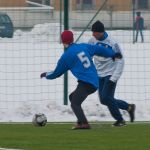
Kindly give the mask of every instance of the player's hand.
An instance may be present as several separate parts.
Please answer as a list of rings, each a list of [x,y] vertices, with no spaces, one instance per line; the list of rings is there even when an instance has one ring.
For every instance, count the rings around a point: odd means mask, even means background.
[[[116,55],[113,57],[112,58],[114,62],[115,60],[116,59],[122,59],[122,54],[118,52],[114,54]]]
[[[40,78],[46,77],[47,72],[43,72],[45,73],[41,73]]]

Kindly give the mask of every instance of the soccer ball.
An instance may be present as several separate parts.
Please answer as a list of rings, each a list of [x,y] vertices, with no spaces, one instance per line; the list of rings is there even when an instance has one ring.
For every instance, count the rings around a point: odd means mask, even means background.
[[[45,126],[47,122],[47,118],[45,114],[41,113],[37,113],[39,114],[35,114],[33,117],[33,120],[32,121],[33,125],[38,126]]]

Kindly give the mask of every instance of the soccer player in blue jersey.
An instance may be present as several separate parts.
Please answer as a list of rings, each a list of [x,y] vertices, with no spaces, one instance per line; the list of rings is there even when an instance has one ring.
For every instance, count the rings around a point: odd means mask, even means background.
[[[53,72],[45,72],[41,74],[41,78],[45,77],[47,79],[54,79],[59,77],[67,71],[70,70],[75,77],[77,78],[78,82],[77,88],[70,94],[69,98],[71,103],[71,107],[77,118],[77,124],[71,129],[90,129],[90,126],[81,106],[82,102],[87,98],[87,96],[95,92],[98,88],[99,87],[98,78],[97,72],[92,60],[92,56],[97,55],[99,55],[105,57],[110,57],[114,60],[116,58],[120,58],[123,56],[119,53],[115,53],[111,48],[104,48],[106,47],[96,45],[96,46],[88,44],[77,44],[73,43],[74,40],[72,31],[66,30],[61,34],[61,36],[62,42],[66,50],[62,55],[59,60],[55,69]]]
[[[94,62],[98,73],[99,79],[99,92],[100,102],[108,107],[109,110],[111,114],[116,121],[113,125],[114,126],[122,126],[126,125],[126,124],[121,114],[119,109],[126,110],[129,114],[131,123],[132,122],[133,122],[135,118],[135,104],[129,104],[126,102],[122,100],[114,98],[115,91],[117,83],[123,71],[124,65],[124,60],[123,56],[122,59],[118,59],[117,61],[112,61],[112,59],[99,56],[94,56]],[[99,21],[96,21],[92,26],[93,37],[90,39],[88,43],[94,45],[99,45],[107,47],[111,47],[114,51],[114,52],[118,52],[122,54],[122,51],[119,45],[115,40],[111,38],[105,30],[103,23]]]

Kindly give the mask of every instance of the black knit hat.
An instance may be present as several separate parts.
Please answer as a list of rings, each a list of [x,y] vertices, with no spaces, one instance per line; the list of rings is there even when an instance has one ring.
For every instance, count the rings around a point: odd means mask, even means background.
[[[140,16],[141,14],[141,12],[139,11],[135,13],[138,15],[136,16]]]
[[[105,30],[104,24],[98,20],[92,25],[92,27],[91,31],[94,32],[104,32]]]

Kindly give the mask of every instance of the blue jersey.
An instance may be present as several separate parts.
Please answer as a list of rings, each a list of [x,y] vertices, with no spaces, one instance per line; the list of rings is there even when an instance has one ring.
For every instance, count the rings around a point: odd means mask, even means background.
[[[98,83],[98,77],[96,69],[93,63],[92,58],[95,55],[99,55],[105,57],[113,57],[115,56],[115,52],[112,49],[103,47],[103,46],[94,45],[84,44],[71,44],[66,50],[63,54],[59,60],[55,69],[53,72],[50,72],[46,74],[46,78],[49,79],[54,79],[60,76],[66,72],[66,71],[70,70],[72,73],[77,79],[78,80],[86,82],[91,84],[97,89],[99,84]]]

